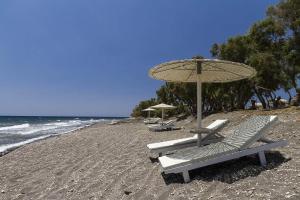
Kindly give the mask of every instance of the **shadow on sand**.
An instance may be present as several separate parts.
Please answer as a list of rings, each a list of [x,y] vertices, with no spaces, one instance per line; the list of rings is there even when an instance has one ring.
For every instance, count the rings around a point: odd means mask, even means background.
[[[158,163],[159,162],[158,157],[149,157],[149,158],[152,164],[153,163]]]
[[[208,182],[214,181],[218,181],[223,182],[230,184],[248,177],[253,177],[257,176],[262,172],[266,170],[270,170],[275,168],[279,166],[283,163],[289,161],[290,159],[285,158],[280,152],[276,151],[272,151],[270,152],[265,152],[266,157],[267,161],[267,165],[268,166],[264,167],[260,165],[258,157],[254,155],[251,157],[249,156],[221,163],[189,171],[191,179],[191,181],[196,180],[200,180]],[[181,174],[166,174],[162,173],[164,180],[167,185],[174,183],[184,183],[183,178]]]

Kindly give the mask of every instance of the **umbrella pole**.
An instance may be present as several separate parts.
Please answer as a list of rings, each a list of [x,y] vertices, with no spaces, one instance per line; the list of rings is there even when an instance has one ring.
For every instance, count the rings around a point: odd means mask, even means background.
[[[201,63],[199,62],[197,62],[197,128],[199,131],[202,127],[201,120],[202,122],[202,90],[201,73]],[[200,133],[196,135],[198,135],[197,145],[200,146],[200,144],[202,137],[201,133]]]
[[[162,123],[163,125],[164,117],[164,109],[162,107]]]

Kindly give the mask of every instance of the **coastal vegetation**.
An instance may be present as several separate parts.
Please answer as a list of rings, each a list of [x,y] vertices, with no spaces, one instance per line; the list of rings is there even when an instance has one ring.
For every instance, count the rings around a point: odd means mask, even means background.
[[[203,91],[202,110],[204,115],[224,110],[229,111],[239,109],[245,109],[251,100],[258,100],[264,108],[276,107],[279,98],[275,92],[279,89],[283,89],[289,96],[289,104],[292,100],[291,89],[295,89],[299,98],[293,101],[296,106],[299,102],[300,90],[297,86],[297,82],[300,77],[300,0],[282,0],[277,4],[268,8],[264,19],[253,24],[245,35],[240,35],[229,38],[226,42],[220,44],[214,43],[210,50],[211,56],[214,58],[244,63],[253,67],[257,70],[257,76],[250,80],[244,80],[228,83],[209,83],[203,84]],[[143,109],[161,102],[175,105],[179,109],[167,111],[169,116],[182,113],[196,115],[196,83],[165,83],[156,92],[157,97],[140,102],[134,109],[132,113],[133,117],[144,116],[148,113],[142,112]],[[195,56],[192,58],[202,58],[202,56]]]

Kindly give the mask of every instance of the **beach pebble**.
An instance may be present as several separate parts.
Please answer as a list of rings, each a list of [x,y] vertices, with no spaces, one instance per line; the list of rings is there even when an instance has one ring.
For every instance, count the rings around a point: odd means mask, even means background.
[[[127,195],[131,194],[133,192],[125,190],[124,193]]]
[[[294,194],[290,194],[290,192],[286,192],[285,198],[292,198],[290,197],[294,196]]]
[[[70,190],[67,191],[70,192],[72,193],[73,191],[74,193],[74,189],[70,189]]]
[[[1,193],[5,193],[5,191],[3,190],[1,190]]]

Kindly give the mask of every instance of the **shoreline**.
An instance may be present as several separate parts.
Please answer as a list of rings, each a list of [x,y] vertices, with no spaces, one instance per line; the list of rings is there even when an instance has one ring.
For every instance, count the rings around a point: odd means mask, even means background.
[[[34,138],[29,139],[21,142],[10,144],[0,146],[0,157],[1,157],[25,145],[26,145],[43,140],[45,140],[54,137],[58,137],[65,134],[69,134],[85,128],[87,128],[99,123],[103,124],[103,122],[97,122],[95,123],[90,125],[86,125],[82,127],[76,128],[76,129],[64,132],[55,134],[42,136]]]
[[[146,145],[155,142],[181,138],[190,137],[189,129],[195,125],[196,121],[186,123],[183,121],[178,123],[183,123],[186,129],[155,133],[149,132],[146,126],[140,122],[119,123],[115,125],[101,124],[97,123],[89,127],[66,134],[25,145],[0,158],[0,198],[5,200],[30,199],[42,200],[47,199],[64,199],[68,200],[93,199],[173,199],[177,200],[184,199],[250,199],[296,199],[300,197],[300,154],[299,150],[300,140],[300,111],[292,110],[282,110],[274,112],[263,112],[267,114],[277,114],[279,118],[278,124],[274,125],[267,134],[268,138],[273,140],[284,139],[289,140],[289,145],[266,153],[268,167],[260,167],[257,157],[245,157],[235,160],[194,170],[190,173],[192,181],[185,185],[181,175],[173,174],[166,175],[160,173],[160,166],[157,160],[157,155],[149,153]],[[221,131],[222,135],[230,134],[230,130],[251,115],[263,113],[260,111],[246,112],[237,111],[229,113],[220,113],[206,117],[203,121],[204,127],[216,119],[229,119],[229,124]]]

